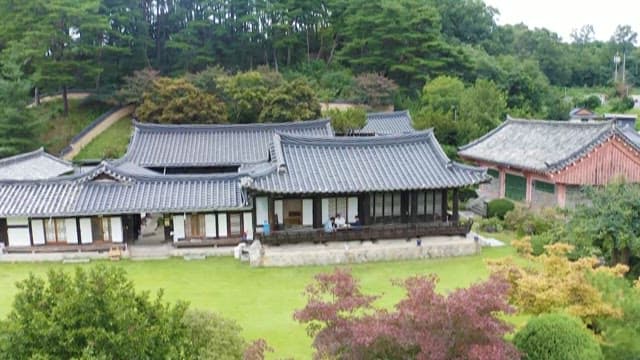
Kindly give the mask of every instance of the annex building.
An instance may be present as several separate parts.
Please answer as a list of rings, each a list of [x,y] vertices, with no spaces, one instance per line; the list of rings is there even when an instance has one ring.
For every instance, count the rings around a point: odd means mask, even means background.
[[[506,198],[527,203],[535,207],[552,206],[571,207],[582,200],[581,188],[588,185],[593,186],[605,185],[614,179],[620,177],[632,182],[640,182],[640,137],[631,124],[626,122],[608,121],[575,122],[563,121],[525,120],[508,118],[505,122],[482,137],[460,148],[459,153],[460,157],[473,163],[487,168],[492,181],[480,186],[480,195],[487,198]]]
[[[400,128],[399,132],[349,137],[335,136],[328,119],[292,123],[231,125],[166,125],[134,123],[134,131],[127,151],[123,158],[88,168],[75,167],[40,150],[0,161],[0,241],[8,251],[56,251],[72,249],[99,250],[114,244],[135,243],[150,229],[155,229],[164,240],[178,246],[211,246],[234,245],[244,239],[251,240],[269,228],[271,237],[293,241],[323,236],[322,226],[330,217],[339,213],[351,223],[359,218],[359,231],[342,232],[333,237],[372,239],[397,236],[411,229],[413,235],[466,234],[468,226],[458,222],[458,189],[487,181],[486,169],[459,164],[448,159],[431,130],[418,131],[389,123],[385,129]],[[389,122],[401,121],[406,124],[408,113],[399,112],[386,115]],[[385,115],[376,114],[374,122],[384,121]]]

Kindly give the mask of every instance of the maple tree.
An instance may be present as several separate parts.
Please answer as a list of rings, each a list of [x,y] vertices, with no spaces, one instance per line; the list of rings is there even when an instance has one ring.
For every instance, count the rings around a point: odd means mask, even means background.
[[[305,290],[308,300],[306,307],[295,312],[294,318],[307,326],[307,333],[314,338],[315,358],[326,358],[356,359],[371,358],[460,359],[518,359],[519,354],[515,347],[504,339],[504,335],[512,330],[511,326],[497,315],[501,313],[511,313],[512,309],[507,302],[508,283],[496,276],[465,289],[458,289],[447,295],[438,294],[435,289],[437,281],[435,276],[417,276],[394,282],[406,289],[406,296],[398,302],[393,310],[377,308],[374,303],[378,296],[362,294],[357,280],[346,270],[336,269],[333,273],[316,275],[314,282]]]
[[[565,310],[569,313],[582,319],[587,325],[591,325],[596,318],[602,317],[621,316],[620,310],[605,301],[603,295],[589,280],[590,275],[602,273],[617,277],[621,277],[628,271],[628,267],[619,264],[613,267],[599,266],[599,260],[593,257],[585,257],[572,262],[566,256],[574,247],[563,242],[545,246],[545,253],[536,257],[528,256],[532,263],[528,265],[518,265],[511,259],[488,261],[494,275],[504,276],[510,283],[511,287],[509,293],[510,302],[517,307],[520,312],[538,315],[539,314]],[[522,252],[532,249],[525,238],[515,243]]]

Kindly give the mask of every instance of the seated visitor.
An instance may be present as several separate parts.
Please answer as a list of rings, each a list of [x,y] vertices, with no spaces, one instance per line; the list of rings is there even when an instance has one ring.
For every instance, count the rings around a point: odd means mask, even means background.
[[[342,217],[340,213],[338,213],[335,218],[335,223],[337,228],[342,228],[346,226],[346,219],[343,217]]]
[[[324,223],[324,230],[326,233],[330,233],[335,231],[335,219],[336,218],[332,217]]]
[[[362,225],[358,216],[359,215],[355,215],[354,220],[354,222],[350,223],[351,227],[357,228],[362,226]]]

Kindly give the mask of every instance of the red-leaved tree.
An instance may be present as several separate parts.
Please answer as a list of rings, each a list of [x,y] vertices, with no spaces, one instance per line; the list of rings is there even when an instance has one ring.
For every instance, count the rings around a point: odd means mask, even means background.
[[[438,294],[435,290],[437,280],[436,276],[416,276],[397,283],[406,289],[406,296],[391,310],[376,308],[372,303],[379,297],[362,294],[358,284],[349,271],[337,269],[332,273],[316,275],[314,283],[306,288],[308,303],[304,308],[295,312],[294,319],[307,325],[307,333],[314,338],[315,358],[361,359],[384,358],[438,360],[461,359],[493,360],[498,359],[519,359],[520,355],[513,345],[504,340],[504,335],[512,330],[511,326],[498,316],[502,313],[512,313],[513,309],[509,306],[506,295],[509,285],[502,279],[494,277],[465,289],[458,289],[447,295]]]

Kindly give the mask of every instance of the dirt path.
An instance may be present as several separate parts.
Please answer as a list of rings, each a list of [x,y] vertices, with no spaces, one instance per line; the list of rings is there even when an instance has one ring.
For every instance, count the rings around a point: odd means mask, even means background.
[[[127,105],[110,114],[94,127],[70,145],[71,150],[63,155],[63,160],[72,160],[83,148],[104,131],[121,119],[132,114],[135,108],[134,105]]]
[[[68,92],[67,96],[69,100],[80,100],[84,99],[88,97],[93,94],[86,92]],[[58,94],[58,95],[47,96],[40,98],[40,103],[45,103],[60,99],[62,98],[62,94]],[[36,106],[35,101],[27,106],[29,108]]]

